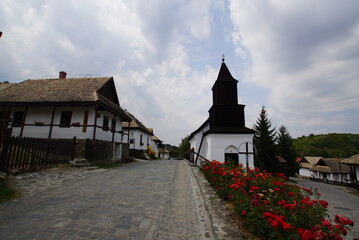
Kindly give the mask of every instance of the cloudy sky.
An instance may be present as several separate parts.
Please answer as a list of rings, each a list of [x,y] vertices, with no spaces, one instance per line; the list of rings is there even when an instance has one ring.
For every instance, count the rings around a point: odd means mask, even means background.
[[[200,126],[208,118],[208,111],[212,104],[211,88],[217,77],[223,53],[227,65],[234,77],[239,80],[238,87],[239,102],[246,105],[246,126],[252,128],[263,104],[266,108],[274,127],[285,125],[293,137],[323,133],[359,133],[359,1],[341,0],[271,0],[263,1],[241,0],[80,0],[0,0],[0,31],[4,32],[0,40],[0,81],[20,82],[26,79],[56,78],[61,70],[67,71],[69,77],[102,76],[114,76],[121,106],[131,112],[148,127],[154,128],[155,134],[166,143],[178,145],[182,139]]]

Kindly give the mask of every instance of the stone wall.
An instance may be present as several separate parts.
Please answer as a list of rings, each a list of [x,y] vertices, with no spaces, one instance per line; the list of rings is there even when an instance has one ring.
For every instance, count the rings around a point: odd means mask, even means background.
[[[125,143],[114,143],[106,141],[97,140],[93,141],[88,139],[77,139],[76,141],[74,159],[85,159],[92,162],[96,161],[107,162],[126,162],[130,158],[129,153],[129,145]]]

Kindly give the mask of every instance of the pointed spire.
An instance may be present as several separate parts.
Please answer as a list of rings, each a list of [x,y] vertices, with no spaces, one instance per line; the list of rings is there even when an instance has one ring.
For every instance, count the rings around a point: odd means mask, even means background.
[[[217,81],[235,81],[239,82],[237,80],[233,78],[228,68],[224,62],[224,58],[222,58],[222,62],[221,66],[217,79]]]

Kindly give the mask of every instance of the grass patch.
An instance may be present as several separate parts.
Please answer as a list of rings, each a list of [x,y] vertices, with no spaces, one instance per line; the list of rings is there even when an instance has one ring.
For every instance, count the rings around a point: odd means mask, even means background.
[[[298,184],[298,182],[297,181],[290,178],[287,180],[289,183]]]
[[[354,195],[355,196],[359,197],[359,191],[353,188],[348,188],[350,194]]]
[[[95,166],[102,169],[108,169],[117,167],[122,165],[124,163],[120,163],[116,162],[118,163],[95,163],[94,166]]]
[[[8,184],[6,179],[0,178],[0,203],[2,203],[10,200],[19,196],[20,194],[15,190],[11,188]]]

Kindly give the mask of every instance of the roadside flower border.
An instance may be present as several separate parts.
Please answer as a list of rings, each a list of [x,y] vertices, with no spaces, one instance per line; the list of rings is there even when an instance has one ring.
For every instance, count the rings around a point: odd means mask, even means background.
[[[347,234],[348,226],[354,226],[353,221],[340,215],[335,216],[334,223],[324,219],[328,217],[327,210],[328,202],[319,199],[321,195],[315,191],[286,183],[287,179],[284,174],[261,172],[258,168],[246,171],[241,165],[235,166],[228,163],[221,163],[217,161],[206,161],[202,164],[201,169],[205,176],[219,196],[234,205],[234,209],[238,215],[243,221],[245,228],[257,236],[264,239],[300,239],[304,240],[317,239],[333,239],[338,240]]]

